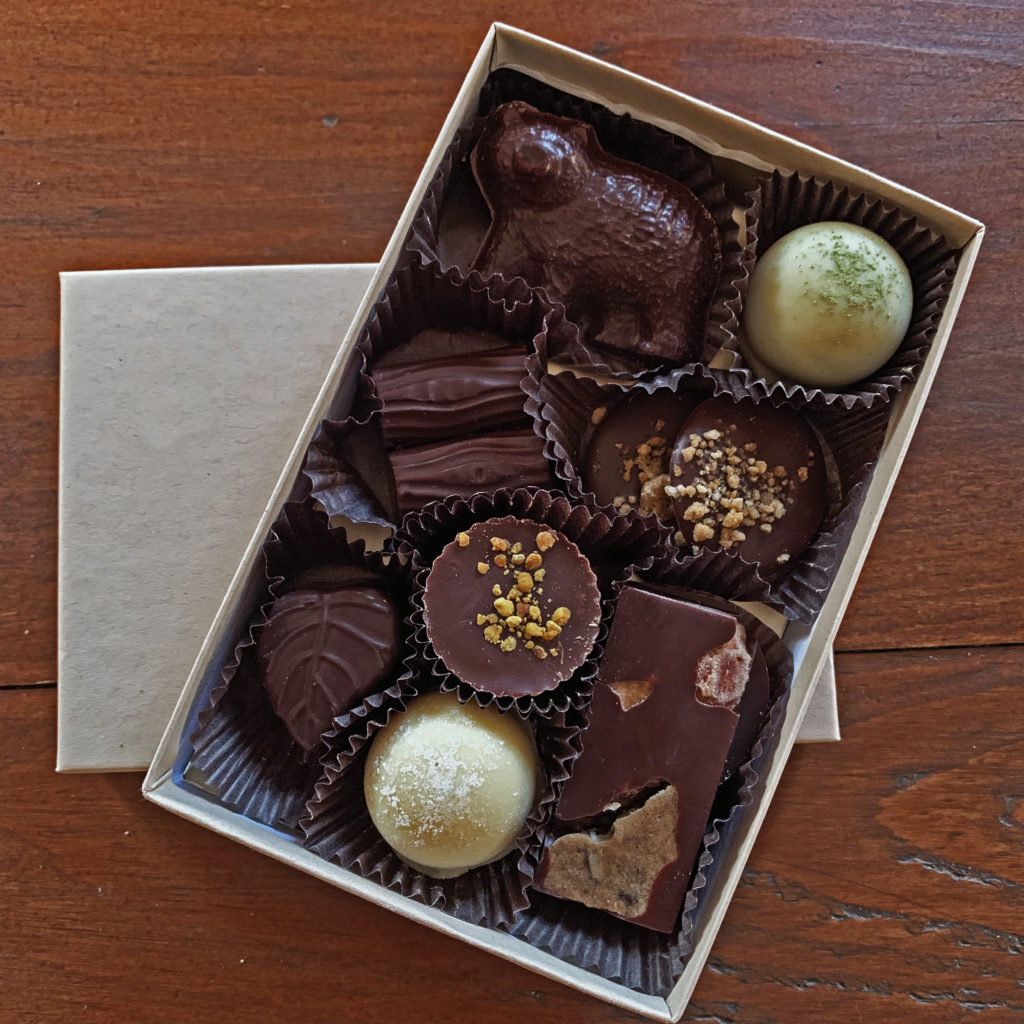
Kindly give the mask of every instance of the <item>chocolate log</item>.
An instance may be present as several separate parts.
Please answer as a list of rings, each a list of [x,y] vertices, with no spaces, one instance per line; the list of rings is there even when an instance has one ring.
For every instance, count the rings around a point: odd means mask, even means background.
[[[385,442],[389,447],[445,440],[496,429],[528,426],[531,420],[524,410],[525,397],[519,383],[525,375],[525,350],[515,347],[503,347],[476,353],[426,360],[399,366],[376,368],[372,374],[378,396],[383,401],[382,428]]]
[[[399,646],[399,614],[390,599],[377,587],[353,586],[334,591],[298,590],[285,594],[275,602],[258,642],[258,655],[264,685],[276,714],[280,717],[297,743],[308,751],[315,749],[334,718],[380,687],[396,664]]]
[[[492,224],[473,266],[482,273],[524,277],[533,287],[544,287],[551,299],[565,304],[571,318],[586,325],[598,342],[649,359],[682,363],[700,358],[709,308],[718,283],[721,266],[720,239],[712,216],[683,184],[643,166],[611,156],[603,150],[592,127],[581,121],[551,115],[518,101],[501,106],[491,114],[471,158],[474,175],[492,213]]]
[[[580,754],[563,789],[555,813],[556,828],[564,833],[544,851],[536,883],[543,892],[583,903],[652,930],[671,932],[678,926],[683,901],[738,720],[735,710],[743,694],[750,663],[742,626],[729,614],[629,586],[622,589],[596,684]]]
[[[431,501],[454,495],[466,496],[481,491],[492,491],[503,487],[548,486],[551,480],[549,468],[543,454],[543,440],[530,429],[494,433],[451,441],[394,450],[388,454],[396,486],[397,501],[400,514],[419,508]]]

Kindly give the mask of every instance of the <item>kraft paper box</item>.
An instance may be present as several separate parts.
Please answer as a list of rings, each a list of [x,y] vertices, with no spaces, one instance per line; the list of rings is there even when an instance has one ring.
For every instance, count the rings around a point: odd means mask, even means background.
[[[62,275],[58,771],[146,770],[200,646],[310,405],[376,268],[370,263],[342,265],[82,272]],[[835,682],[828,660],[799,737],[807,741],[838,740]]]
[[[893,183],[669,89],[517,30],[494,25],[467,77],[366,294],[257,527],[197,659],[145,781],[144,795],[166,808],[392,910],[630,1010],[659,1020],[674,1021],[681,1017],[731,899],[810,702],[813,685],[822,668],[936,372],[982,238],[983,225]],[[320,859],[286,832],[267,828],[231,811],[189,773],[190,743],[203,697],[211,691],[251,616],[261,586],[259,552],[272,522],[298,480],[301,458],[321,420],[343,418],[352,404],[355,382],[346,370],[358,330],[395,265],[426,189],[454,133],[474,116],[479,90],[492,69],[510,68],[619,113],[625,112],[692,141],[739,175],[775,170],[802,172],[845,184],[893,204],[945,237],[960,255],[942,318],[914,386],[903,390],[891,407],[886,438],[846,551],[821,610],[810,624],[790,623],[783,638],[795,661],[792,687],[772,753],[763,765],[760,786],[730,839],[716,855],[713,880],[703,895],[691,950],[669,986],[633,989],[555,956],[506,933],[466,923]]]

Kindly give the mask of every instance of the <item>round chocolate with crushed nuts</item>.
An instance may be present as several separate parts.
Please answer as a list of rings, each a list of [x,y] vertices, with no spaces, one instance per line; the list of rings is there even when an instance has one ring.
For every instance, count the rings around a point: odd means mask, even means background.
[[[474,689],[497,696],[527,696],[546,692],[569,678],[584,663],[596,640],[601,612],[597,579],[583,553],[561,533],[540,524],[507,516],[478,523],[461,532],[443,549],[427,575],[424,591],[424,619],[429,640],[449,671]]]
[[[809,545],[821,528],[828,502],[825,458],[818,439],[808,422],[793,410],[749,402],[735,403],[725,397],[709,399],[692,411],[683,424],[674,449],[665,494],[673,503],[680,544],[734,551],[746,561],[757,563],[766,579],[783,571]]]

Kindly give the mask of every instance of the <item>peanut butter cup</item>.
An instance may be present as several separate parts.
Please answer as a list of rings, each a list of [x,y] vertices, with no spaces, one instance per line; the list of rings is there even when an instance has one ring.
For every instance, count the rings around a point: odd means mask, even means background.
[[[452,674],[474,689],[496,696],[519,697],[544,693],[571,677],[587,658],[597,637],[601,611],[597,578],[577,546],[559,532],[536,523],[505,517],[473,524],[444,547],[427,574],[424,591],[424,621],[427,635],[437,655]]]

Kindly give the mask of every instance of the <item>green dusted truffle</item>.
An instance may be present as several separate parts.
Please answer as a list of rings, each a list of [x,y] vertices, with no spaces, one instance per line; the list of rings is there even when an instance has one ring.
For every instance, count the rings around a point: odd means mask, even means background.
[[[909,272],[897,252],[883,239],[865,228],[842,222],[821,222],[798,228],[777,241],[756,263],[751,279],[743,320],[746,348],[757,371],[803,385],[821,387],[844,387],[872,375],[889,361],[906,335],[913,309],[913,290]]]

